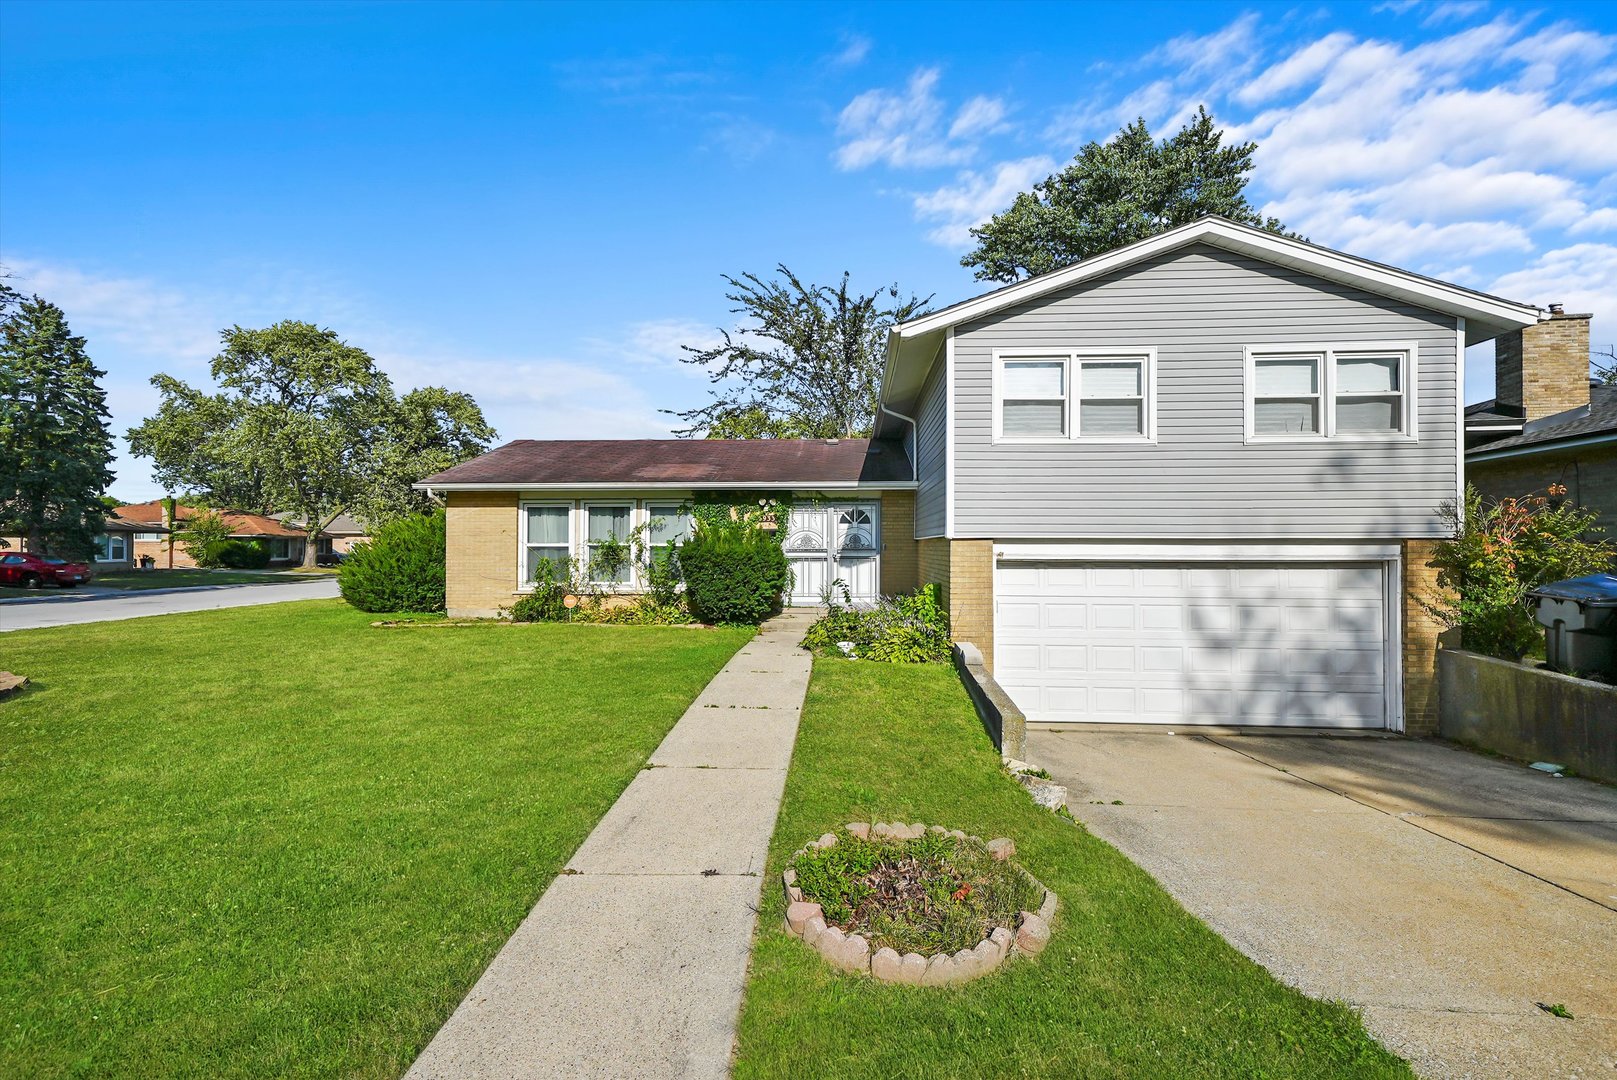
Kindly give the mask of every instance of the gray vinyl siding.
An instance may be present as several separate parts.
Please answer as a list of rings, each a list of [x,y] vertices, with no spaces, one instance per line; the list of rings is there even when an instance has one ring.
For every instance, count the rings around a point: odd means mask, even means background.
[[[955,328],[955,536],[966,538],[1383,538],[1439,536],[1436,507],[1456,494],[1456,319],[1206,245],[1194,246]],[[1419,441],[1250,444],[1244,443],[1244,357],[1248,346],[1414,342],[1417,347]],[[1157,441],[1155,445],[992,443],[992,363],[995,349],[1156,348]]]
[[[940,352],[920,394],[915,416],[916,474],[917,482],[915,521],[915,536],[920,537],[945,535],[947,521],[947,383],[944,360]]]

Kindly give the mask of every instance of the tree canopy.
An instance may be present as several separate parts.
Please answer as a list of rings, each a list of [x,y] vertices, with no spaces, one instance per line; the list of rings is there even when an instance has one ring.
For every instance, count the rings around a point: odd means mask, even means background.
[[[90,362],[83,337],[72,335],[62,309],[36,295],[26,299],[0,281],[0,532],[20,532],[30,550],[87,556],[104,524],[106,509],[103,499],[113,476],[110,467],[113,449],[105,397],[98,380],[105,374]]]
[[[750,272],[739,278],[725,276],[733,312],[746,320],[736,331],[721,330],[722,344],[709,348],[684,347],[683,361],[709,370],[711,402],[686,411],[667,410],[688,425],[676,433],[714,438],[822,438],[867,436],[872,429],[889,327],[921,313],[931,297],[901,299],[896,283],[865,295],[851,291],[847,272],[836,286],[807,284],[783,265],[778,265],[779,280],[766,281]]]
[[[212,504],[263,513],[290,511],[309,536],[304,562],[313,564],[318,533],[342,513],[354,514],[374,528],[393,517],[426,507],[426,501],[409,486],[424,476],[480,453],[495,436],[472,397],[431,386],[396,397],[390,381],[365,351],[341,340],[334,331],[291,320],[263,329],[230,328],[221,332],[222,349],[210,366],[220,390],[211,394],[162,373],[151,380],[162,396],[158,412],[128,433],[132,452],[154,460],[153,478],[171,490],[194,490]]]
[[[1046,273],[1211,214],[1289,236],[1280,220],[1263,215],[1245,199],[1257,145],[1251,142],[1223,145],[1223,133],[1203,106],[1176,134],[1159,142],[1153,138],[1143,118],[1127,125],[1105,143],[1088,142],[1069,165],[1015,198],[1011,206],[972,231],[978,246],[962,258],[962,266],[974,267],[977,280],[1010,281]]]

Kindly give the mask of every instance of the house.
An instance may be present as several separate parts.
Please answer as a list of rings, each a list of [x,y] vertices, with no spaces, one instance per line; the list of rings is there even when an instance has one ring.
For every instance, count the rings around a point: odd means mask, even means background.
[[[102,531],[95,536],[89,559],[95,571],[127,570],[135,566],[135,540],[148,533],[149,527],[113,513],[106,516]],[[28,546],[23,537],[0,537],[0,547],[15,550],[26,550]],[[159,527],[149,535],[161,536],[166,532]]]
[[[369,541],[370,537],[368,528],[348,514],[339,514],[317,536],[317,553],[321,555],[347,555],[356,544]],[[294,512],[285,512],[274,515],[277,520],[293,526],[301,526],[303,520]]]
[[[1497,499],[1545,492],[1557,485],[1565,488],[1567,500],[1599,513],[1606,528],[1617,532],[1617,387],[1590,380],[1590,314],[1566,314],[1558,304],[1551,304],[1549,319],[1496,341],[1496,398],[1469,406],[1465,411],[1466,478],[1485,496]]]
[[[133,557],[137,561],[150,556],[158,568],[195,568],[196,562],[174,534],[180,531],[179,526],[201,512],[201,508],[173,503],[172,518],[162,499],[143,503],[120,506],[114,512],[119,518],[139,524],[140,530],[133,535]],[[298,565],[302,563],[306,538],[302,531],[270,516],[223,509],[220,514],[231,528],[231,538],[263,542],[270,551],[272,565]]]
[[[451,615],[492,615],[518,598],[539,558],[573,552],[653,517],[665,520],[660,539],[685,530],[685,500],[791,497],[784,546],[798,575],[793,601],[814,603],[827,580],[842,579],[858,598],[938,583],[957,639],[974,643],[1029,721],[1316,726],[1433,732],[1437,624],[1420,603],[1436,583],[1429,559],[1444,529],[1436,508],[1462,490],[1460,367],[1465,346],[1538,327],[1539,309],[1216,218],[1206,218],[1120,249],[913,319],[892,331],[872,440],[747,442],[638,441],[514,442],[421,482],[447,505],[447,601]]]

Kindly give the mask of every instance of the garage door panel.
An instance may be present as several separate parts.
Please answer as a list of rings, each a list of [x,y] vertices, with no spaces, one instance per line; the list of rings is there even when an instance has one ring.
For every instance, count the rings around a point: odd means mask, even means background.
[[[996,676],[1032,721],[1135,722],[1380,727],[1386,723],[1386,619],[1381,565],[1070,565],[1001,567],[997,579]]]

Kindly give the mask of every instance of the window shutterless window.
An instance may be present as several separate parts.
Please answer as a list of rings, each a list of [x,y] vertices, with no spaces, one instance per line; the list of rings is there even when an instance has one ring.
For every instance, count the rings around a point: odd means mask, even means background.
[[[691,534],[691,517],[688,511],[678,504],[647,504],[648,523],[647,540],[653,559],[666,559],[674,544],[688,539]]]
[[[95,549],[94,560],[100,562],[118,562],[125,561],[127,557],[127,543],[124,534],[100,534],[95,539]]]
[[[559,573],[571,552],[570,516],[572,508],[567,504],[526,505],[524,515],[524,559],[522,585],[530,585],[535,581],[543,563],[547,563],[551,572]]]
[[[603,565],[602,556],[606,541],[613,540],[621,542],[627,541],[631,530],[632,504],[593,504],[586,507],[586,557],[590,579],[595,582],[609,584],[627,584],[631,581],[632,559],[628,554],[615,566]]]
[[[1001,435],[1007,438],[1061,437],[1067,434],[1067,358],[1004,360],[1001,375]]]
[[[136,532],[133,538],[137,541],[148,542],[161,541],[163,538],[163,534],[158,532]]]
[[[1414,345],[1391,348],[1361,347],[1311,349],[1306,346],[1290,349],[1249,353],[1247,382],[1249,439],[1280,439],[1416,435],[1413,395]]]
[[[1076,437],[1142,437],[1146,435],[1146,362],[1142,359],[1106,359],[1079,359],[1077,382],[1079,403]]]
[[[1061,354],[996,357],[996,440],[1048,441],[1072,440],[1120,441],[1154,438],[1152,385],[1153,365],[1151,352],[1109,354],[1092,351],[1077,351]]]

